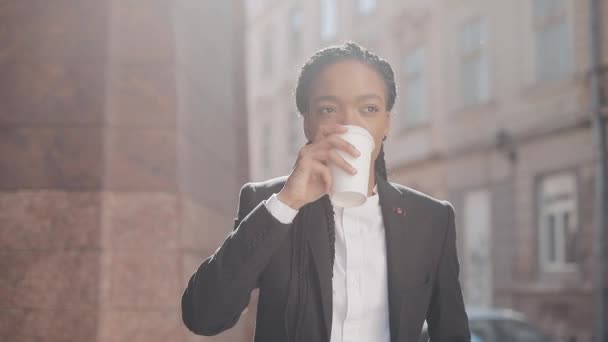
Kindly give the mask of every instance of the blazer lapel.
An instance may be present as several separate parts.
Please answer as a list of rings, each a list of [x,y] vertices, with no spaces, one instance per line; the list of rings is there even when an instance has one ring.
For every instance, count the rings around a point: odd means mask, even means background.
[[[407,212],[408,206],[401,192],[387,181],[381,178],[377,179],[379,198],[385,231],[386,239],[388,290],[389,314],[391,341],[394,342],[399,341],[400,310],[403,299],[403,289],[407,275],[404,271],[403,264],[407,262],[413,262],[413,260],[404,260],[405,252],[407,249],[407,229],[409,225]]]
[[[331,277],[332,267],[330,257],[329,242],[326,217],[321,199],[311,203],[305,210],[306,219],[302,221],[309,225],[305,228],[309,240],[309,244],[313,258],[313,262],[317,272],[318,288],[321,295],[321,299],[324,325],[325,340],[329,342],[332,316],[332,303],[333,299],[332,292],[332,281]]]

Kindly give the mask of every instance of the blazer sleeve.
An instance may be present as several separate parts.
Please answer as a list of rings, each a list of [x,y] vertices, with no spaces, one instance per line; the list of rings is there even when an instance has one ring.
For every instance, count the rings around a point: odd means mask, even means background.
[[[447,219],[445,236],[442,249],[429,308],[426,319],[427,320],[429,336],[431,342],[470,342],[470,333],[467,314],[466,315],[464,304],[459,278],[459,263],[457,255],[456,242],[455,216],[453,207],[449,202],[444,201]]]
[[[291,224],[283,224],[270,214],[263,202],[256,200],[255,188],[248,182],[240,190],[237,213],[232,231],[217,250],[202,263],[191,277],[183,294],[181,304],[183,321],[187,328],[196,334],[209,336],[216,335],[234,326],[249,303],[251,291],[257,287],[262,273],[274,252],[288,234]]]

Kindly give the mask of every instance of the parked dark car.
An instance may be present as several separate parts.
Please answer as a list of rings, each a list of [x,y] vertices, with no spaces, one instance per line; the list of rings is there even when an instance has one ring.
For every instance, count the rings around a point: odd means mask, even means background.
[[[471,342],[550,342],[550,338],[540,330],[527,321],[524,315],[515,311],[508,309],[468,309],[467,311],[471,333]],[[426,321],[419,342],[429,342]]]

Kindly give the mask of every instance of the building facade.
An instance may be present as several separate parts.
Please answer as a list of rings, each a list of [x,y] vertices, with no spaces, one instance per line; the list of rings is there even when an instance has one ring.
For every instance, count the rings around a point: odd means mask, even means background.
[[[251,341],[254,315],[246,312],[233,330],[215,338],[198,337],[187,330],[181,318],[181,296],[192,273],[217,248],[232,229],[240,187],[248,180],[246,111],[244,90],[244,8],[241,1],[202,2],[197,0],[145,1],[84,0],[80,1],[7,1],[0,6],[0,263],[0,341]]]
[[[353,40],[378,53],[392,63],[397,79],[398,95],[385,148],[390,179],[452,202],[456,209],[463,290],[468,307],[507,307],[523,312],[536,324],[557,338],[577,337],[579,341],[590,341],[594,319],[593,304],[593,261],[595,153],[591,127],[591,104],[589,87],[590,53],[589,5],[587,1],[549,0],[482,1],[478,0],[412,0],[404,1],[342,0],[292,1],[250,0],[247,4],[246,52],[251,173],[253,181],[289,174],[298,151],[305,142],[301,117],[296,111],[293,90],[298,69],[304,60],[319,48],[346,40]],[[603,45],[603,64],[608,63],[608,44]],[[608,4],[602,2],[602,18],[608,18]],[[608,24],[603,24],[603,42],[608,36]]]

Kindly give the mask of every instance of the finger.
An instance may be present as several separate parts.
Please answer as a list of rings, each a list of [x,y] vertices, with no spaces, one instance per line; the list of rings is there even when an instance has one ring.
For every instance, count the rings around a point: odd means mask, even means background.
[[[359,157],[361,154],[359,150],[353,145],[337,135],[331,135],[327,137],[326,141],[332,145],[332,146],[352,155],[354,157]]]
[[[311,165],[311,167],[317,175],[319,175],[323,180],[325,186],[324,186],[326,193],[329,193],[331,189],[332,185],[332,181],[331,173],[328,167],[320,162],[318,161],[314,161]]]
[[[353,145],[340,137],[336,135],[332,135],[324,139],[322,139],[310,145],[308,150],[312,155],[317,156],[323,156],[323,160],[327,160],[328,155],[323,154],[317,151],[329,151],[334,149],[338,149],[342,151],[351,155],[356,158],[361,155],[360,151]],[[319,159],[319,157],[316,158]]]
[[[348,173],[353,174],[353,175],[357,173],[357,170],[341,156],[340,156],[336,150],[331,150],[329,153],[329,158],[331,162],[344,170]]]
[[[317,146],[309,151],[307,157],[321,162],[325,165],[329,158],[329,154],[330,150],[325,148],[321,148],[323,147],[318,145]]]
[[[313,160],[309,162],[321,162],[325,167],[328,163],[330,161],[342,169],[346,172],[353,175],[357,173],[357,170],[339,154],[337,150],[333,149],[326,150],[326,149],[317,148],[317,150],[311,152],[307,157]]]
[[[329,150],[322,147],[319,143],[309,145],[306,149],[301,150],[301,154],[302,158],[311,160],[315,160],[320,162],[326,164],[329,157]]]
[[[311,164],[319,163],[326,167],[329,159],[329,150],[321,149],[317,146],[314,150],[311,145],[311,149],[305,151],[302,155],[302,163],[306,165],[309,169]]]
[[[336,165],[348,173],[353,175],[357,173],[357,171],[350,163],[346,161],[343,155],[339,153],[338,149],[333,146],[331,142],[326,139],[317,143],[313,146],[311,148],[306,156],[308,158],[316,160],[322,162],[325,166],[331,161],[335,165]],[[351,148],[346,150],[351,151]]]

